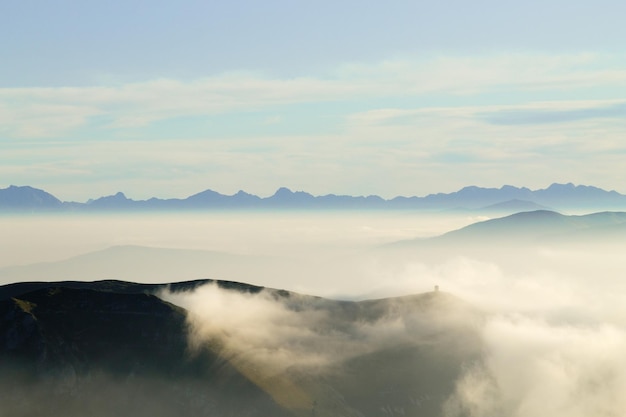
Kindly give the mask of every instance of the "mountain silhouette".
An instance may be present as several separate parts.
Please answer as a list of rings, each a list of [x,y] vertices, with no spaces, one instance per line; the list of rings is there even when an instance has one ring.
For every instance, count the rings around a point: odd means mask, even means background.
[[[626,238],[626,212],[600,212],[583,215],[565,215],[549,210],[537,210],[533,211],[521,212],[506,216],[474,223],[464,227],[435,237],[404,240],[385,245],[388,249],[419,247],[425,250],[447,248],[450,254],[457,248],[474,249],[478,250],[489,249],[503,245],[524,245],[528,247],[540,243],[567,244],[581,244],[602,243],[610,239],[622,241]]]
[[[63,203],[58,199],[45,191],[27,186],[16,186],[12,185],[7,188],[0,190],[0,210],[11,211],[56,211],[63,209]]]
[[[489,205],[476,210],[482,213],[507,213],[514,214],[520,212],[534,211],[541,210],[552,210],[549,208],[540,204],[530,201],[517,199],[513,199],[502,202],[494,204]]]
[[[558,238],[565,239],[577,233],[584,232],[589,234],[605,232],[607,227],[618,227],[626,224],[626,212],[603,212],[584,215],[565,215],[549,210],[535,210],[537,211],[522,212],[511,215],[472,224],[461,229],[447,233],[436,239],[445,240],[472,239],[477,240],[493,239],[500,240],[504,239],[517,241],[528,240],[554,239]]]
[[[456,192],[431,194],[423,197],[404,197],[400,196],[387,200],[375,195],[365,196],[336,195],[332,194],[316,196],[303,191],[293,191],[284,187],[279,188],[273,195],[264,198],[241,191],[233,195],[225,195],[212,190],[206,190],[183,199],[162,199],[154,197],[147,200],[133,200],[121,192],[112,195],[89,200],[85,203],[69,202],[62,202],[47,192],[30,187],[21,187],[11,186],[5,189],[0,189],[0,211],[25,212],[34,212],[55,210],[78,211],[113,211],[232,210],[323,210],[339,210],[356,209],[379,210],[383,209],[404,210],[439,210],[462,209],[481,211],[486,213],[495,211],[506,212],[552,208],[557,210],[570,209],[614,210],[626,208],[626,196],[614,191],[605,191],[597,187],[569,184],[552,184],[547,189],[533,190],[506,185],[500,188],[485,188],[474,186],[465,187]]]

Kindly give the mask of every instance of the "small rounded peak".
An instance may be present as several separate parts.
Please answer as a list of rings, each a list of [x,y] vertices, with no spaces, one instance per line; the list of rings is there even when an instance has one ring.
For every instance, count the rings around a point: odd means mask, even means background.
[[[294,193],[288,188],[286,187],[280,187],[275,193],[274,195],[276,196],[281,195],[289,195]]]
[[[474,191],[480,189],[480,187],[473,185],[469,185],[471,186],[466,186],[461,189],[460,191]]]
[[[517,213],[515,213],[510,217],[516,216],[521,217],[528,216],[526,217],[539,216],[557,216],[561,215],[559,213],[552,210],[543,209],[539,209],[539,210],[530,211],[526,211]]]
[[[548,188],[549,189],[572,189],[576,187],[573,183],[570,182],[565,184],[555,183],[551,184]]]
[[[7,188],[10,190],[16,191],[17,190],[23,190],[21,191],[29,190],[42,191],[29,186],[21,186],[11,185]]]

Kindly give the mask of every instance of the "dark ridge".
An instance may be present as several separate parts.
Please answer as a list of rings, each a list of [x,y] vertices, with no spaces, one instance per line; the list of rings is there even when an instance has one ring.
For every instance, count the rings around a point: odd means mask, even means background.
[[[237,282],[207,279],[199,279],[188,281],[160,284],[150,284],[138,283],[115,280],[104,280],[91,282],[85,281],[32,282],[23,282],[8,284],[0,287],[0,300],[4,300],[34,291],[49,288],[88,289],[95,291],[125,294],[153,294],[164,289],[168,289],[173,292],[191,291],[203,285],[211,283],[216,283],[219,287],[227,289],[250,293],[258,293],[265,288],[261,287]]]

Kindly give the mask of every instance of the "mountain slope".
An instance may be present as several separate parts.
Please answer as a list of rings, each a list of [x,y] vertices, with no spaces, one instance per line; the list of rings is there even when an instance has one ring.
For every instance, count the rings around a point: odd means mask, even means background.
[[[20,187],[12,185],[7,188],[0,190],[0,211],[55,211],[63,209],[63,203],[58,199],[52,195],[42,190],[27,186]]]
[[[538,210],[527,212],[521,212],[508,216],[489,220],[472,224],[461,229],[449,232],[436,239],[444,241],[454,241],[471,239],[476,240],[506,240],[519,242],[524,241],[537,241],[543,239],[567,239],[578,233],[584,232],[590,236],[596,233],[601,237],[608,227],[618,227],[626,224],[626,212],[604,212],[585,215],[564,215],[553,211],[543,210]]]
[[[479,356],[480,344],[476,327],[482,315],[451,295],[437,292],[399,298],[355,302],[337,301],[232,282],[195,281],[169,284],[170,294],[162,293],[166,286],[112,281],[95,282],[17,283],[0,289],[0,415],[88,415],[177,416],[181,415],[256,416],[336,416],[423,415],[438,415],[445,400],[450,396],[464,363]],[[153,294],[182,301],[205,291],[215,291],[187,311]],[[232,301],[202,317],[198,307],[218,308],[221,300]],[[234,325],[231,316],[243,315],[243,320]]]
[[[513,199],[483,207],[476,210],[482,213],[498,213],[507,214],[505,213],[513,214],[525,211],[550,210],[552,209],[541,205],[531,201],[515,199]]]
[[[504,244],[511,245],[544,243],[548,242],[559,243],[572,243],[581,242],[580,237],[588,238],[583,243],[602,242],[607,239],[624,240],[626,235],[626,212],[601,212],[584,215],[565,215],[549,210],[538,210],[534,211],[521,212],[503,217],[478,222],[436,237],[405,240],[386,245],[388,249],[416,246],[424,248],[446,247],[450,250],[459,245],[467,247],[472,244],[478,248]]]

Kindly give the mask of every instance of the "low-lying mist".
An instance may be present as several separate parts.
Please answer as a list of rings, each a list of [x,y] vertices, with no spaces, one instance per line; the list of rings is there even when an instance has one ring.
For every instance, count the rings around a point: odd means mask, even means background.
[[[278,256],[286,254],[297,256],[303,255],[309,249],[327,253],[338,250],[352,250],[419,236],[432,236],[474,222],[476,218],[465,216],[428,215],[402,212],[253,212],[212,212],[202,213],[138,213],[118,214],[0,215],[0,227],[4,237],[0,243],[0,267],[41,262],[60,261],[70,257],[116,246],[124,245],[217,251],[237,254]]]
[[[167,282],[203,278],[234,280],[322,295],[340,295],[358,296],[362,291],[362,285],[351,285],[352,276],[357,283],[362,261],[360,254],[380,245],[410,238],[431,236],[475,221],[474,217],[420,214],[403,212],[278,212],[210,212],[205,213],[165,214],[10,216],[0,217],[0,226],[4,238],[0,242],[0,283],[28,280],[78,280],[119,279],[140,282]]]
[[[187,309],[192,344],[197,350],[210,346],[223,354],[251,380],[268,391],[277,402],[293,408],[310,406],[312,380],[344,381],[337,374],[347,370],[354,373],[365,357],[385,369],[386,363],[377,352],[392,352],[400,346],[430,344],[434,334],[456,334],[449,339],[438,338],[437,347],[448,346],[447,362],[431,362],[438,367],[423,368],[434,356],[406,356],[405,367],[417,370],[402,382],[428,371],[435,375],[448,364],[455,365],[451,386],[439,414],[445,417],[530,417],[625,416],[626,368],[621,354],[626,350],[626,284],[624,280],[626,239],[591,234],[567,236],[563,238],[516,241],[513,235],[491,239],[446,241],[429,238],[480,220],[463,214],[429,215],[396,212],[365,214],[334,213],[318,214],[295,213],[252,215],[248,213],[194,215],[192,219],[156,216],[77,220],[66,218],[8,223],[6,218],[1,220],[11,239],[3,240],[4,254],[0,264],[5,266],[42,261],[59,261],[72,256],[120,245],[198,251],[197,268],[175,263],[176,257],[168,258],[169,270],[158,262],[166,256],[148,256],[142,261],[157,266],[149,270],[128,260],[128,267],[114,276],[91,274],[73,264],[84,280],[111,278],[156,282],[203,278],[225,279],[341,300],[363,300],[431,292],[434,286],[468,304],[475,313],[465,315],[445,306],[435,315],[420,315],[419,308],[405,317],[392,308],[382,315],[366,319],[353,312],[326,308],[322,299],[293,295],[289,298],[268,290],[257,293],[239,293],[208,285],[192,293],[162,293],[163,299]],[[419,406],[403,406],[404,415],[419,415]],[[0,269],[0,279],[9,280],[16,269]],[[418,384],[413,399],[423,399],[427,389]],[[59,267],[55,279],[66,279],[71,270]],[[213,253],[233,255],[228,259],[211,257]],[[103,258],[104,263],[116,262],[114,258]],[[358,304],[375,309],[376,304]],[[158,277],[158,269],[168,273]]]
[[[626,389],[626,366],[623,360],[623,355],[626,348],[626,334],[623,328],[610,323],[596,323],[592,325],[551,323],[540,317],[530,317],[522,315],[496,315],[487,322],[483,330],[484,356],[481,361],[471,364],[458,381],[455,393],[444,406],[446,416],[580,417],[591,416],[622,416],[626,411],[626,400],[623,395]]]
[[[333,302],[317,297],[271,290],[262,290],[257,293],[246,293],[221,288],[216,284],[207,284],[192,292],[161,292],[160,298],[186,309],[191,327],[192,346],[198,350],[206,342],[220,344],[220,348],[235,355],[254,357],[256,362],[265,364],[271,373],[280,373],[293,366],[321,370],[342,362],[347,358],[378,350],[405,340],[419,341],[440,327],[453,327],[461,325],[476,325],[478,317],[464,315],[466,306],[440,300],[435,304],[437,316],[425,306],[420,309],[407,308],[407,300],[401,298],[381,300],[380,305],[373,304],[369,312],[367,306],[349,302]]]
[[[166,295],[164,299],[188,309],[195,346],[220,341],[226,355],[245,368],[254,365],[257,373],[251,378],[261,386],[271,386],[271,379],[297,370],[315,373],[341,372],[341,365],[347,361],[406,343],[428,343],[435,330],[452,333],[451,324],[476,331],[478,342],[471,337],[450,339],[446,345],[464,359],[452,393],[443,403],[441,415],[447,417],[470,416],[474,417],[495,416],[535,417],[620,416],[626,412],[626,404],[622,394],[626,388],[626,368],[622,358],[626,345],[626,308],[622,302],[623,291],[616,263],[598,268],[598,275],[585,275],[591,264],[579,261],[580,272],[574,273],[570,268],[550,269],[540,263],[518,272],[501,264],[459,257],[437,265],[415,262],[379,275],[383,281],[396,281],[395,292],[413,290],[420,292],[433,283],[468,302],[481,312],[481,318],[453,314],[444,310],[439,311],[441,321],[433,320],[433,316],[384,316],[370,322],[345,322],[342,316],[303,301],[282,300],[269,293],[243,295],[222,290],[215,286],[203,288],[191,294]],[[416,361],[405,366],[420,366]]]

